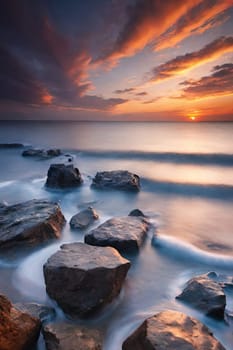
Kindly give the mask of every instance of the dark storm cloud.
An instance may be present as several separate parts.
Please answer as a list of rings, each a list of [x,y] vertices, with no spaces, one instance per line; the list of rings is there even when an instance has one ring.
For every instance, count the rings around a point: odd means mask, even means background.
[[[0,91],[0,101],[6,100],[30,104],[63,104],[80,107],[88,105],[88,109],[105,109],[126,101],[122,99],[106,99],[96,96],[90,96],[86,93],[93,88],[88,76],[89,65],[92,59],[87,45],[89,32],[82,31],[83,12],[88,11],[84,4],[76,1],[65,2],[39,0],[35,1],[23,0],[9,0],[1,3],[0,20],[1,52],[0,79],[1,84]],[[77,25],[77,33],[72,32],[74,27],[67,25],[71,11],[75,13],[73,26],[80,20],[81,24]],[[65,25],[60,19],[65,18]],[[103,0],[102,5],[107,2]],[[81,34],[77,36],[78,30]]]
[[[202,77],[198,80],[188,80],[181,83],[184,87],[181,98],[185,97],[189,99],[196,98],[208,97],[222,95],[226,95],[233,94],[233,63],[226,63],[226,64],[215,66],[211,75]]]

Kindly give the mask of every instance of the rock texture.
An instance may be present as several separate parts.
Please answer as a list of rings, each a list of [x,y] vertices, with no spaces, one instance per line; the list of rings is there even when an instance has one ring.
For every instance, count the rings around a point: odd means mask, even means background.
[[[136,192],[140,190],[140,179],[138,175],[129,172],[124,170],[120,170],[116,171],[110,171],[98,172],[93,180],[92,185],[92,187],[99,189],[114,189],[128,191],[136,191]]]
[[[43,333],[46,345],[46,350],[103,350],[103,337],[100,331],[96,329],[93,329],[82,326],[75,325],[64,323],[58,324],[50,324],[46,325],[43,329]]]
[[[78,169],[73,166],[73,164],[68,165],[62,164],[52,164],[49,169],[48,172],[47,177],[46,186],[52,188],[64,188],[75,187],[80,186],[82,182],[82,178],[80,173]]]
[[[0,207],[0,249],[17,246],[21,245],[23,247],[36,245],[37,244],[51,239],[60,237],[62,227],[65,222],[65,219],[58,204],[44,200],[33,200],[10,206]]]
[[[213,336],[212,332],[207,327],[197,320],[182,313],[174,311],[165,311],[145,320],[142,324],[123,344],[122,350],[191,350],[226,350]]]
[[[128,217],[118,217],[110,219],[85,235],[85,243],[93,245],[102,246],[111,246],[115,248],[120,251],[137,251],[143,243],[147,232],[149,228],[149,224],[147,220],[141,217],[126,216]]]
[[[82,243],[63,244],[60,250],[50,257],[44,267],[44,274],[47,292],[51,298],[55,299],[59,305],[65,312],[73,317],[77,316],[84,317],[96,311],[113,300],[120,292],[123,283],[131,263],[122,257],[115,249],[108,247],[107,248],[90,246]]]
[[[10,301],[4,296],[0,294],[0,350],[26,350],[31,348],[36,342],[38,338],[40,331],[41,324],[39,319],[32,317],[28,314],[20,311],[13,307]]]
[[[191,279],[187,282],[186,286],[181,294],[177,298],[189,304],[199,310],[204,312],[207,315],[219,319],[224,319],[224,312],[226,304],[226,297],[223,289],[218,282],[214,281],[204,274],[204,275],[197,276]]]
[[[61,155],[62,153],[60,149],[50,149],[46,150],[42,149],[31,148],[26,150],[25,149],[22,153],[22,156],[26,157],[30,157],[45,158],[51,158],[56,157]]]
[[[99,217],[99,216],[95,210],[91,207],[88,207],[88,208],[82,211],[75,215],[71,218],[70,223],[71,228],[76,229],[84,229],[94,223],[94,221],[98,219]]]
[[[39,318],[42,323],[48,322],[55,318],[56,313],[54,308],[48,306],[35,303],[17,303],[13,305],[15,306],[14,307],[23,312],[26,313],[30,314],[32,317]]]

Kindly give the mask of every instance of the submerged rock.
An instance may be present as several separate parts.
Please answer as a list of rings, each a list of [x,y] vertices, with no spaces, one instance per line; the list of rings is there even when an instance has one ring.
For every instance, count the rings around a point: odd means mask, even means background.
[[[25,149],[22,153],[22,156],[26,157],[30,157],[47,158],[51,158],[56,157],[61,155],[62,153],[60,149],[50,149],[46,150],[42,149],[31,148],[26,150]]]
[[[58,204],[45,200],[31,200],[29,201],[10,206],[0,207],[0,249],[19,246],[26,247],[33,246],[48,240],[60,237],[62,228],[65,222],[65,219]]]
[[[78,169],[74,168],[73,164],[68,165],[62,164],[52,164],[49,169],[48,172],[47,177],[46,186],[52,188],[63,188],[76,187],[81,185],[82,181],[81,175]]]
[[[108,248],[90,246],[83,243],[73,243],[62,245],[60,250],[50,257],[44,266],[44,274],[47,292],[51,298],[55,299],[64,312],[74,317],[77,316],[84,317],[96,311],[113,300],[119,294],[129,268],[130,268],[130,262],[122,257],[114,248],[106,247]]]
[[[46,325],[43,329],[43,333],[47,350],[103,350],[103,336],[101,332],[97,329],[93,329],[82,326],[65,323],[60,323],[56,324],[50,324]]]
[[[85,243],[98,246],[111,246],[115,248],[120,251],[135,251],[139,250],[145,239],[147,232],[149,228],[149,223],[145,218],[139,217],[128,216],[126,217],[118,217],[110,219],[105,222],[85,235]]]
[[[8,299],[4,296],[0,294],[0,350],[21,350],[30,349],[36,342],[39,336],[41,325],[41,323],[39,319],[32,316],[15,308]]]
[[[129,216],[134,216],[139,217],[137,216],[146,217],[143,212],[139,209],[135,209],[131,211],[128,215]]]
[[[20,148],[24,147],[24,144],[20,143],[0,143],[0,149],[3,148]]]
[[[140,190],[140,179],[138,175],[129,172],[124,170],[119,170],[117,171],[110,171],[98,172],[92,182],[92,187],[99,189],[115,189],[127,191],[136,191],[136,192]]]
[[[132,335],[129,336],[123,344],[122,349],[125,350],[201,350],[225,350],[225,349],[218,340],[214,338],[212,332],[207,327],[197,320],[182,313],[168,310],[159,313],[145,320]]]
[[[55,318],[56,313],[54,308],[48,306],[35,303],[18,303],[14,304],[14,307],[23,312],[26,313],[30,314],[33,317],[39,318],[42,323],[51,321],[54,317]]]
[[[82,211],[75,215],[71,218],[70,223],[71,228],[76,229],[82,229],[86,228],[92,224],[95,220],[98,220],[99,216],[95,210],[91,207],[88,207],[88,208]]]
[[[176,297],[176,298],[181,300],[191,305],[198,310],[203,311],[207,315],[219,319],[224,319],[224,312],[226,304],[226,297],[223,289],[218,282],[214,281],[215,280],[209,278],[205,273],[204,275],[197,276],[191,279],[187,282],[186,286],[181,294]]]

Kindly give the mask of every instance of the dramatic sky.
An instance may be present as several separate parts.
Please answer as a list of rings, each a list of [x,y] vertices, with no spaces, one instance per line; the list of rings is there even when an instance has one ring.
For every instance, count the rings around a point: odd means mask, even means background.
[[[233,0],[2,0],[1,4],[0,19],[0,120],[18,119],[61,120],[166,120],[182,121],[233,120]]]

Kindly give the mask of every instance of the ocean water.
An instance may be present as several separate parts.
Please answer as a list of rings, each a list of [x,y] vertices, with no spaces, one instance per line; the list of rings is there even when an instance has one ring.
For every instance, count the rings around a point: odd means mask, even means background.
[[[59,201],[67,222],[60,240],[39,248],[31,253],[23,253],[20,257],[0,255],[0,291],[8,296],[13,302],[24,301],[32,301],[55,305],[57,312],[57,321],[66,318],[61,311],[46,294],[44,284],[42,268],[47,259],[64,242],[83,241],[85,231],[78,233],[69,229],[69,219],[81,209],[91,205],[100,213],[100,219],[92,228],[114,216],[128,215],[133,208],[139,208],[150,217],[154,225],[138,255],[131,256],[132,265],[121,293],[115,302],[90,320],[82,322],[103,327],[105,334],[104,350],[119,350],[123,341],[145,318],[162,310],[171,309],[181,311],[197,318],[207,325],[228,350],[233,350],[233,323],[214,321],[175,299],[188,279],[198,274],[215,271],[223,281],[233,275],[233,123],[146,123],[36,122],[0,122],[0,143],[19,142],[41,148],[56,147],[73,156],[75,165],[79,168],[84,178],[84,183],[79,189],[64,191],[49,191],[44,188],[47,171],[51,163],[65,162],[67,158],[63,156],[48,160],[41,160],[21,157],[22,149],[18,148],[7,149],[0,148],[0,201],[5,201],[11,204],[35,198],[46,198]],[[91,179],[97,171],[126,169],[141,176],[141,191],[137,194],[114,191],[96,191],[90,188]],[[227,309],[233,312],[233,290],[228,289],[227,294]],[[38,343],[38,349],[45,349],[42,337]],[[152,245],[152,237],[156,231],[156,243]]]

